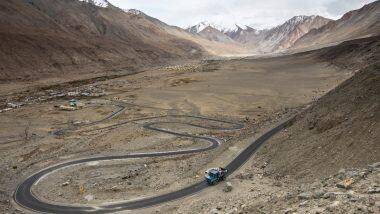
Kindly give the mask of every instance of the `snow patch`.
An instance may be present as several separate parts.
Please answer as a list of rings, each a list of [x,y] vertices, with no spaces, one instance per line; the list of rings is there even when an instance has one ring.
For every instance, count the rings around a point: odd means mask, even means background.
[[[79,0],[79,1],[88,3],[96,6],[105,8],[109,6],[111,4],[106,0]]]
[[[125,12],[136,15],[140,15],[144,13],[136,9],[128,9],[123,11],[125,11]]]
[[[198,33],[202,31],[206,28],[210,26],[211,27],[215,28],[217,27],[212,24],[207,22],[200,22],[200,23],[194,26],[189,27],[193,33]]]

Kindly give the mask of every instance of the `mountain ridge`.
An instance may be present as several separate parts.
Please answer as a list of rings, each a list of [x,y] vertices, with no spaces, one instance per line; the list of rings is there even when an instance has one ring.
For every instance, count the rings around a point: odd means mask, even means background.
[[[339,42],[366,37],[376,36],[380,34],[380,1],[376,1],[366,5],[359,9],[350,11],[346,13],[339,19],[335,21],[330,22],[320,28],[312,30],[303,36],[297,41],[295,43],[294,49],[302,49],[314,47],[314,48],[321,47]]]

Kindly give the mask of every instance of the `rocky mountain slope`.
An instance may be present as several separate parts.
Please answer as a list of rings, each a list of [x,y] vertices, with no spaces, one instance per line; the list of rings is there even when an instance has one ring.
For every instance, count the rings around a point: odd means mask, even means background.
[[[254,36],[252,40],[248,40],[247,43],[254,47],[257,50],[261,52],[270,52],[282,50],[286,49],[293,46],[294,42],[308,32],[313,29],[317,29],[322,26],[328,23],[331,20],[320,16],[295,16],[283,24],[269,30],[265,30],[260,32],[259,36]]]
[[[210,26],[207,27],[198,33],[200,34],[199,35],[209,40],[214,41],[226,43],[229,42],[233,42],[233,40],[229,37],[223,33],[216,29]]]
[[[320,28],[312,30],[297,40],[294,46],[294,49],[316,48],[321,47],[339,42],[360,38],[366,37],[375,36],[380,34],[380,1],[375,1],[357,10],[353,10],[343,15],[343,17],[338,20],[330,22],[324,26]]]
[[[179,38],[165,31],[162,27],[157,25],[154,20],[140,14],[122,10],[113,6],[106,1],[89,1],[69,0],[65,1],[51,0],[39,0],[17,1],[6,0],[0,2],[0,35],[1,47],[0,51],[1,71],[0,80],[25,79],[33,79],[49,75],[62,74],[68,72],[77,74],[101,71],[112,68],[113,65],[119,65],[123,68],[130,69],[151,65],[166,63],[173,60],[195,58],[205,53],[204,49],[199,45],[186,39]]]
[[[363,69],[357,72],[354,76],[343,83],[338,87],[317,101],[303,113],[297,116],[293,124],[281,136],[264,146],[259,154],[269,161],[268,169],[281,177],[288,176],[299,179],[308,180],[328,176],[342,168],[360,167],[380,161],[380,148],[378,144],[380,140],[380,95],[380,66],[379,62],[380,50],[380,37],[373,37],[343,43],[338,46],[310,52],[310,56],[317,57],[324,61],[330,61],[333,65],[342,66],[345,62],[345,67],[350,66],[353,70]]]

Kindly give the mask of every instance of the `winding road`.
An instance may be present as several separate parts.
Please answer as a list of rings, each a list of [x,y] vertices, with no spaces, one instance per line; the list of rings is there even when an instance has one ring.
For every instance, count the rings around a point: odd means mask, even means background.
[[[171,156],[197,153],[215,149],[221,144],[221,140],[213,137],[201,136],[158,128],[159,124],[179,123],[200,128],[226,131],[237,130],[243,128],[242,124],[235,123],[227,121],[207,118],[200,116],[178,115],[169,115],[165,116],[150,117],[131,120],[110,126],[111,127],[123,125],[133,122],[162,118],[172,118],[170,117],[196,119],[228,125],[228,127],[208,127],[197,124],[174,121],[156,122],[148,122],[143,125],[144,128],[155,131],[170,134],[175,136],[208,141],[210,143],[205,147],[184,150],[144,153],[134,153],[116,156],[110,156],[92,157],[61,163],[44,169],[29,177],[17,187],[14,193],[13,198],[18,205],[27,210],[39,213],[108,213],[121,211],[138,209],[160,204],[191,195],[209,187],[204,181],[196,183],[192,185],[176,191],[152,197],[137,200],[106,204],[99,206],[92,206],[88,205],[78,206],[73,206],[69,204],[55,204],[39,200],[31,191],[32,186],[46,176],[60,169],[72,166],[96,161],[117,160],[133,158],[152,157]],[[225,167],[228,171],[228,175],[232,173],[245,163],[260,146],[264,143],[272,136],[284,128],[289,120],[278,125],[267,132],[253,142]]]

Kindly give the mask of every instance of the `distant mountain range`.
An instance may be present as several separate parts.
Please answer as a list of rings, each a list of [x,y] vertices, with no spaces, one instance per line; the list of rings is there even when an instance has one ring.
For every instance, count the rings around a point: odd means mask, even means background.
[[[230,32],[234,31],[239,30],[237,29],[241,27],[237,25],[235,25],[232,27],[223,26],[218,24],[213,23],[205,21],[203,21],[196,25],[186,28],[186,32],[187,31],[191,33],[199,33],[205,29],[205,28],[210,27],[211,27],[218,30],[219,31],[224,33],[229,32]]]
[[[319,16],[295,16],[281,25],[270,29],[261,30],[257,30],[248,26],[242,27],[238,25],[233,29],[222,30],[215,28],[213,24],[206,25],[206,21],[186,29],[189,32],[198,34],[207,39],[212,40],[217,40],[223,36],[214,37],[218,32],[221,34],[226,36],[236,42],[243,44],[250,49],[256,52],[272,52],[286,49],[290,47],[301,37],[307,33],[312,29],[320,28],[332,20]],[[227,39],[223,39],[224,41],[228,41]],[[208,34],[211,32],[212,35]]]
[[[337,42],[364,37],[380,35],[380,17],[379,0],[363,7],[361,9],[348,12],[340,19],[335,21],[318,15],[308,16],[295,16],[284,23],[271,29],[257,30],[249,26],[242,27],[238,25],[234,28],[230,29],[221,27],[215,24],[203,22],[185,29],[190,33],[197,34],[211,41],[226,42],[237,42],[247,48],[254,53],[268,53],[282,51],[290,49],[303,49],[320,47]]]

